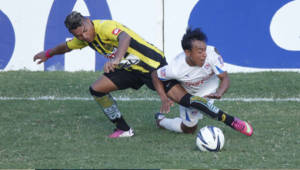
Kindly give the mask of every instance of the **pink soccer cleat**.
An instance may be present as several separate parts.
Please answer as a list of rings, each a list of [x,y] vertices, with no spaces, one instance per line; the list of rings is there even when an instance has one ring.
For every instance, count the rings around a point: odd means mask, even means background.
[[[231,127],[240,132],[248,136],[252,136],[253,132],[253,129],[250,123],[243,121],[235,117],[233,123],[232,121]]]
[[[117,138],[126,137],[130,137],[134,135],[134,133],[133,129],[130,128],[128,131],[124,131],[119,129],[116,129],[110,136],[109,134],[109,138]]]

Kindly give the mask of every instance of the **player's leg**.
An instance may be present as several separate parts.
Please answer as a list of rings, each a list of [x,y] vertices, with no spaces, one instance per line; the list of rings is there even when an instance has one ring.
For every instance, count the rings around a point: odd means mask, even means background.
[[[182,122],[181,127],[184,133],[194,133],[196,131],[199,120],[203,119],[203,117],[202,112],[197,109],[189,107],[191,108],[180,106],[180,117],[182,120]]]
[[[195,96],[193,96],[187,93],[180,101],[179,103],[184,106],[189,106],[200,110],[216,120],[224,122],[225,124],[242,133],[248,136],[251,136],[253,132],[253,129],[250,123],[241,120],[236,117],[230,115],[226,113],[212,104],[208,102],[207,103],[207,99],[201,97]]]
[[[180,117],[170,118],[166,118],[163,114],[159,113],[156,114],[155,117],[157,124],[159,127],[164,128],[171,131],[187,133],[194,133],[197,128],[198,121],[203,118],[203,116],[199,110],[192,108],[188,108],[181,106],[179,106]]]
[[[164,128],[168,130],[181,133],[183,132],[187,132],[188,130],[187,128],[183,127],[182,126],[182,119],[179,117],[171,118],[167,118],[163,115],[165,114],[157,113],[155,115],[156,122],[158,127]],[[181,97],[185,95],[186,93],[186,92],[181,86],[178,81],[174,80],[170,80],[172,81],[165,81],[163,82],[165,90],[169,98],[178,103],[179,100],[180,102]]]
[[[230,115],[224,112],[212,104],[208,102],[205,98],[196,96],[193,96],[186,92],[180,85],[176,85],[171,88],[167,93],[168,97],[169,97],[174,101],[185,107],[192,107],[197,109],[203,112],[209,116],[213,118],[223,122],[227,125],[240,132],[248,136],[252,136],[253,130],[252,126],[248,123]]]
[[[182,119],[180,117],[170,118],[166,118],[164,114],[160,113],[156,113],[155,115],[155,119],[158,127],[166,129],[172,131],[176,132],[181,133],[183,132],[182,127],[181,129]]]
[[[114,138],[123,137],[129,137],[134,135],[133,131],[126,122],[120,111],[117,106],[116,102],[113,98],[109,93],[116,90],[121,90],[130,87],[130,83],[134,82],[136,80],[132,80],[130,74],[129,76],[127,72],[119,71],[115,71],[117,72],[106,73],[91,85],[90,90],[91,95],[94,97],[95,101],[99,104],[102,109],[104,113],[116,126],[116,131],[108,137]],[[140,82],[136,82],[137,85]]]

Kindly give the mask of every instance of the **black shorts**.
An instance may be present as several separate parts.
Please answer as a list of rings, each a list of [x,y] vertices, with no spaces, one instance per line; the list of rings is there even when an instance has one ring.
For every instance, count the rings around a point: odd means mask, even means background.
[[[103,74],[110,79],[118,88],[120,90],[126,89],[128,88],[132,88],[137,90],[145,84],[146,86],[152,90],[156,90],[155,89],[152,82],[151,74],[149,73],[147,73],[147,74],[136,71],[129,71],[122,69],[114,69],[116,70],[114,72],[106,73]],[[175,80],[169,80],[167,81],[163,81],[163,83],[166,93],[175,85],[180,83],[179,82]]]

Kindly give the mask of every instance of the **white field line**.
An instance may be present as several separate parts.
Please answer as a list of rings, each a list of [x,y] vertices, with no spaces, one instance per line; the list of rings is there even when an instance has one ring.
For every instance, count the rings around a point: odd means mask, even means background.
[[[71,100],[83,101],[89,101],[94,99],[91,96],[90,98],[86,97],[62,97],[50,96],[30,97],[1,97],[0,95],[0,101],[19,100],[25,100],[36,101],[47,100],[64,101]],[[224,98],[219,101],[233,101],[252,102],[260,102],[258,101],[267,102],[285,102],[289,101],[300,102],[300,98]],[[158,98],[140,98],[120,97],[116,97],[114,98],[118,101],[160,101],[160,99]]]

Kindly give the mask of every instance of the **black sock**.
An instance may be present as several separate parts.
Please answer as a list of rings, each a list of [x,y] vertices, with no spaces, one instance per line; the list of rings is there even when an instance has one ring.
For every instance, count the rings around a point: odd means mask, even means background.
[[[179,104],[185,107],[190,107],[191,106],[190,101],[190,99],[192,95],[191,95],[188,93],[182,97],[179,102]]]
[[[116,118],[116,119],[112,121],[116,124],[117,129],[123,130],[124,131],[128,131],[130,128],[124,119],[122,115],[120,118]]]
[[[225,113],[221,110],[219,110],[218,115],[218,120],[223,122],[227,125],[231,127],[232,122],[234,121],[234,117]]]
[[[215,112],[208,108],[208,106],[204,103],[200,102],[202,101],[196,102],[192,102],[191,104],[190,98],[193,96],[188,93],[186,95],[182,97],[179,103],[181,105],[187,107],[192,107],[197,109],[205,113],[210,116],[210,117],[215,118],[219,121],[221,121],[225,123],[226,125],[231,126],[232,122],[233,122],[234,118],[233,116],[227,114],[221,110],[219,108],[217,112]]]

